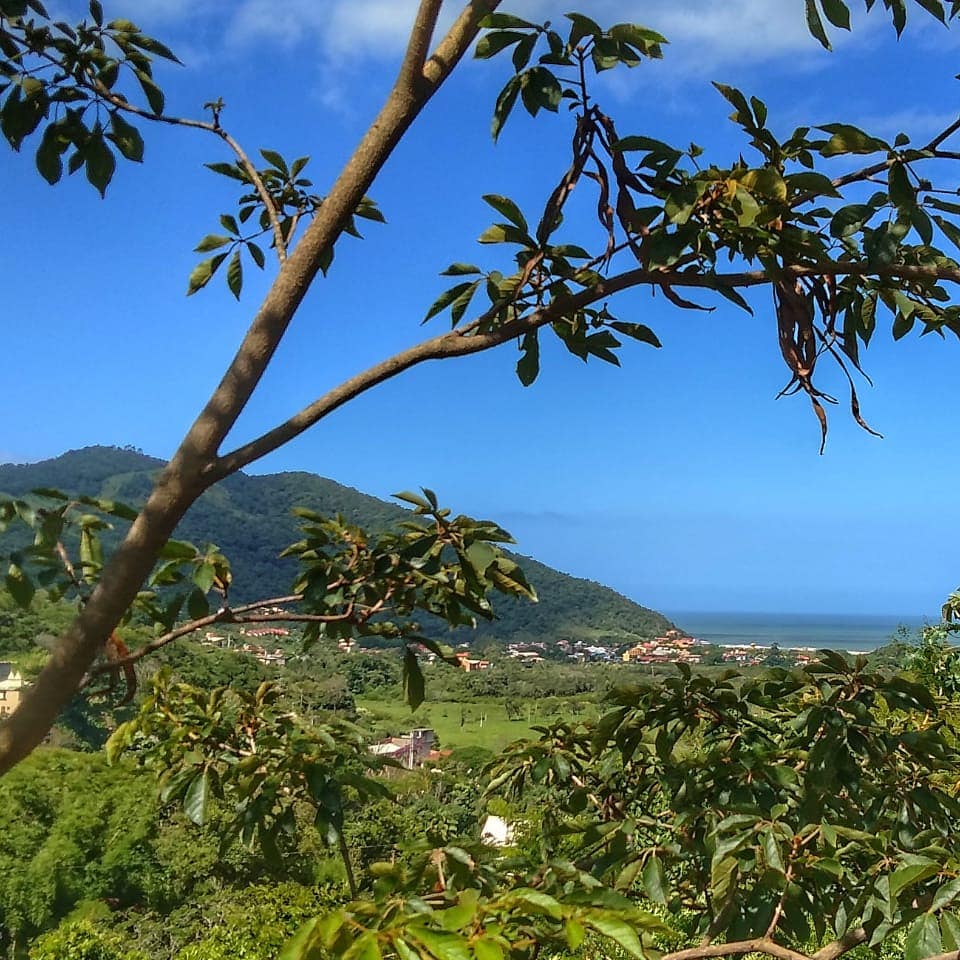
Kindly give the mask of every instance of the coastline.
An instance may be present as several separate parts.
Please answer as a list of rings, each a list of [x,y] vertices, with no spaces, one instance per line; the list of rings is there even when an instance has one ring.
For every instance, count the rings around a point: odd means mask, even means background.
[[[852,654],[871,652],[891,642],[906,630],[908,634],[914,634],[925,624],[940,619],[921,615],[879,615],[743,612],[671,611],[668,615],[689,635],[723,648],[748,647],[769,648],[775,644],[786,651],[807,652],[823,649],[836,649]]]

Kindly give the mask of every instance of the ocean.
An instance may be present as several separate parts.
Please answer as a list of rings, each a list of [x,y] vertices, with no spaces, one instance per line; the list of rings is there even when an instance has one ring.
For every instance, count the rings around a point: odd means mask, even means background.
[[[914,633],[925,623],[939,619],[919,616],[828,614],[793,614],[671,611],[667,614],[678,626],[693,637],[721,645],[755,644],[759,646],[802,647],[826,648],[857,652],[867,652],[882,646],[892,639],[901,625]]]

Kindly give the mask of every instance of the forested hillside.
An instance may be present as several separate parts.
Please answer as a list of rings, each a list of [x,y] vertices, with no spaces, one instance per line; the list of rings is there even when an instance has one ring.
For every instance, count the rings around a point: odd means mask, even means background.
[[[277,559],[283,548],[300,537],[292,508],[302,505],[325,515],[341,513],[350,521],[371,529],[382,528],[405,515],[404,509],[314,474],[299,472],[261,476],[233,475],[202,496],[179,526],[176,536],[196,543],[215,542],[234,563],[234,602],[288,593],[295,569],[293,561]],[[481,623],[476,635],[505,641],[546,637],[618,642],[660,634],[672,625],[666,618],[593,581],[570,577],[534,560],[519,557],[541,600],[537,605],[500,599],[496,608],[500,618],[492,624]],[[149,492],[152,475],[163,462],[134,450],[97,446],[68,452],[56,458],[28,465],[0,465],[0,492],[20,497],[37,488],[54,488],[70,493],[108,497],[139,505]]]

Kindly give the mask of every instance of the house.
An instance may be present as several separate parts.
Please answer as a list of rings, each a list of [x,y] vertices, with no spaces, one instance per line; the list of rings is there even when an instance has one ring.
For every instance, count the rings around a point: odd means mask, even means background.
[[[503,847],[511,845],[514,841],[514,827],[501,817],[494,815],[488,815],[483,824],[481,831],[481,842],[490,846]]]
[[[371,745],[369,749],[371,753],[397,761],[400,765],[408,769],[418,768],[431,759],[439,759],[441,753],[434,750],[435,732],[430,728],[415,728],[408,733],[397,737],[392,737]]]
[[[459,651],[455,654],[459,667],[466,672],[472,672],[489,669],[492,665],[490,661],[482,659],[475,659],[470,657],[469,652],[465,651]]]
[[[0,662],[0,718],[6,717],[14,712],[19,705],[24,687],[26,686],[20,673],[11,662]]]

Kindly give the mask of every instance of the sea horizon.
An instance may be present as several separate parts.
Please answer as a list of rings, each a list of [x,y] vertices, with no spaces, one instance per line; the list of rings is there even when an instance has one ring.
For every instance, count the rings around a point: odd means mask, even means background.
[[[940,621],[937,616],[884,614],[792,613],[745,611],[668,611],[667,616],[689,635],[719,645],[755,645],[766,647],[776,644],[783,648],[825,648],[865,653],[883,646],[896,638],[903,626],[914,636],[923,624]]]

